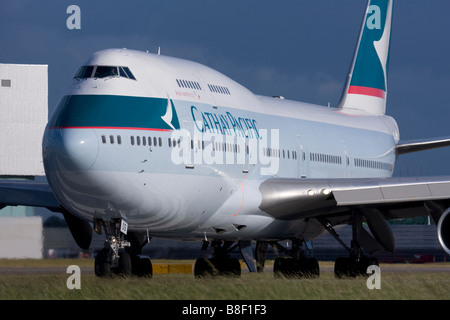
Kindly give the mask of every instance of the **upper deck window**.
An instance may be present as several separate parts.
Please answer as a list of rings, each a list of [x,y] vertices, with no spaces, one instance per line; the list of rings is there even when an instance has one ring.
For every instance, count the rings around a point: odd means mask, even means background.
[[[195,81],[179,79],[176,79],[176,81],[179,87],[182,88],[187,88],[199,90],[203,90],[202,89],[199,83]]]
[[[231,95],[231,93],[228,88],[224,86],[220,86],[211,84],[208,84],[208,86],[211,92],[219,93],[229,95]]]
[[[121,77],[136,80],[136,79],[128,67],[120,66],[82,66],[79,70],[75,76],[76,79],[96,78],[117,77]]]

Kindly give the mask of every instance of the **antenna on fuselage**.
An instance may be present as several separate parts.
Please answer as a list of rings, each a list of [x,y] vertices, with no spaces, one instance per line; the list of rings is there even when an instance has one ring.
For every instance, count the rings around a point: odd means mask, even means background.
[[[158,55],[160,55],[160,51],[161,47],[159,45],[158,50]]]

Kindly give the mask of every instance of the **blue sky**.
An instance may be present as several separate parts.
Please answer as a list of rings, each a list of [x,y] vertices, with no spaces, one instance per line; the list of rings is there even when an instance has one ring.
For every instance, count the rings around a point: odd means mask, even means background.
[[[49,65],[49,109],[53,108],[69,87],[78,68],[94,51],[114,47],[119,47],[156,52],[161,46],[161,54],[194,60],[209,66],[227,75],[256,93],[266,95],[282,95],[290,99],[325,105],[329,102],[334,105],[338,102],[351,61],[366,3],[361,0],[291,0],[275,1],[271,0],[219,1],[210,0],[182,1],[167,0],[135,1],[103,0],[73,1],[0,0],[0,63],[28,63]],[[387,114],[395,118],[399,124],[402,140],[450,135],[450,41],[448,35],[450,28],[450,0],[397,0],[395,4],[389,73]],[[450,147],[402,156],[397,163],[396,175],[450,175]],[[70,15],[66,13],[67,6],[77,4],[81,10],[81,30],[67,30],[66,21]]]

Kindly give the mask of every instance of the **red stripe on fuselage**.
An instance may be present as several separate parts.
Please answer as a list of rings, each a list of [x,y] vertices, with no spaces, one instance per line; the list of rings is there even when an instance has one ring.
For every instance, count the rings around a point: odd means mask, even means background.
[[[49,129],[110,129],[129,130],[135,130],[154,131],[158,131],[169,132],[174,131],[171,129],[165,129],[151,128],[147,128],[127,127],[116,127],[96,126],[89,127],[77,126],[65,126],[63,127],[52,127]]]
[[[357,94],[371,96],[380,98],[384,99],[385,97],[386,92],[383,90],[374,88],[358,86],[350,86],[348,92],[350,94]]]

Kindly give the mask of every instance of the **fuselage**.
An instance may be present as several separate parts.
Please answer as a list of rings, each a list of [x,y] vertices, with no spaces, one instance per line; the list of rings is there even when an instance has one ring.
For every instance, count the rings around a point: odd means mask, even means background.
[[[219,72],[194,62],[126,49],[110,49],[96,52],[80,70],[67,94],[56,108],[46,128],[43,145],[46,175],[56,197],[69,212],[90,221],[96,218],[108,219],[121,217],[127,220],[130,229],[147,230],[150,235],[188,239],[210,238],[251,239],[288,238],[298,236],[312,238],[323,232],[320,224],[301,220],[278,221],[258,208],[262,198],[257,187],[270,177],[312,179],[386,177],[392,176],[396,159],[395,146],[399,138],[398,126],[390,116],[343,112],[339,109],[291,101],[277,97],[265,97],[256,95]]]

